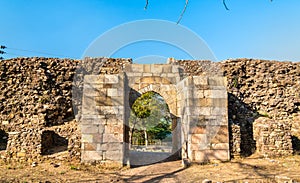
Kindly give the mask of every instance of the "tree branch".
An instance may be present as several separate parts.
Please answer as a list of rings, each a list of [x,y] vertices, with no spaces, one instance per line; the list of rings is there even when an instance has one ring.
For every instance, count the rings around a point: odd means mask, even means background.
[[[146,10],[148,6],[149,2],[150,1],[146,0],[146,3],[144,9]]]
[[[178,19],[177,24],[179,24],[181,20],[182,19],[185,12],[187,8],[189,1],[190,0],[186,0],[185,6],[184,7]],[[226,3],[226,0],[222,0],[223,2],[223,4],[226,10],[230,10],[229,9]],[[146,0],[146,3],[144,9],[146,10],[148,8],[149,0]],[[270,0],[271,2],[274,0]]]
[[[225,0],[223,0],[223,4],[226,10],[230,10],[229,9],[226,4]]]
[[[181,14],[180,15],[179,20],[178,18],[177,24],[179,24],[185,12],[189,2],[189,0],[186,0],[186,2]]]

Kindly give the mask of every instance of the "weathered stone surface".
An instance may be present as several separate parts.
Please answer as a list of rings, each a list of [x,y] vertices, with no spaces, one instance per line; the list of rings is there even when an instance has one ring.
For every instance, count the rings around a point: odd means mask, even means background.
[[[89,143],[93,143],[94,135],[92,134],[83,134],[82,137],[81,142],[84,143],[84,142]]]
[[[98,161],[104,160],[103,153],[100,151],[101,152],[97,151],[83,151],[81,157],[83,159],[89,160]]]
[[[95,143],[83,143],[83,147],[84,151],[96,151],[97,148],[97,144]]]
[[[208,130],[210,131],[210,137],[209,135],[210,141],[210,143],[214,144],[221,143],[229,143],[229,132],[228,127],[227,125],[224,125],[220,126],[208,126]],[[217,132],[214,132],[215,131]]]
[[[256,144],[257,152],[261,154],[266,157],[282,156],[291,155],[293,154],[292,146],[291,129],[291,125],[283,121],[278,121],[267,118],[258,118],[254,123],[254,139],[256,140]]]
[[[226,161],[229,159],[229,151],[227,150],[217,150],[213,149],[215,150],[208,150],[194,151],[193,153],[194,155],[193,160],[197,162],[205,162],[213,160]]]
[[[191,143],[194,144],[207,143],[207,135],[205,134],[192,134],[191,137]]]
[[[115,101],[121,105],[124,104],[122,98],[117,98],[125,93],[120,90],[109,90],[117,87],[121,78],[115,76],[124,69],[126,64],[130,64],[132,59],[90,58],[80,60],[45,58],[17,58],[0,61],[0,129],[8,133],[8,139],[6,151],[11,155],[2,157],[14,159],[38,158],[41,153],[41,136],[44,130],[50,129],[68,140],[68,150],[73,157],[80,157],[80,141],[81,137],[77,122],[73,121],[75,114],[82,124],[108,124],[107,119],[116,119],[116,115],[124,114],[125,108],[111,108],[116,114],[106,113],[98,116],[96,109],[93,113],[81,116],[88,120],[80,121],[84,79],[96,86],[85,85],[86,98],[97,95],[96,106],[114,105]],[[182,121],[189,120],[191,111],[195,112],[192,119],[201,125],[215,124],[226,125],[226,120],[208,119],[209,115],[199,117],[198,110],[189,109],[190,113],[185,113],[183,106],[186,99],[201,98],[206,97],[206,99],[195,103],[202,107],[209,107],[211,103],[216,107],[228,107],[228,112],[230,139],[230,151],[233,156],[248,155],[252,153],[263,144],[257,144],[253,138],[253,122],[260,116],[268,117],[278,122],[283,120],[291,126],[291,133],[294,150],[296,153],[300,136],[300,98],[299,94],[300,86],[300,67],[299,63],[244,59],[238,59],[215,63],[207,61],[194,61],[172,60],[171,65],[161,66],[150,65],[138,66],[134,69],[139,73],[132,72],[128,76],[128,83],[134,78],[151,77],[153,85],[140,84],[136,89],[145,88],[144,92],[153,90],[160,93],[168,87],[164,87],[171,83],[177,86],[177,93],[166,92],[163,97],[169,96],[172,112],[180,117]],[[269,142],[274,143],[276,147],[286,143],[275,138],[275,132],[281,137],[282,133],[275,131],[269,131]],[[222,89],[221,84],[227,85],[228,104],[224,104],[227,94],[217,91]],[[102,135],[94,136],[90,141],[99,143],[103,141]],[[23,149],[26,153],[25,157],[16,157]],[[289,145],[283,145],[284,151],[290,153]],[[217,76],[226,76],[227,80],[215,79]],[[195,85],[196,90],[185,87],[188,85]],[[218,114],[219,110],[211,108],[211,112]],[[158,76],[150,72],[154,71],[161,72]],[[179,72],[178,66],[184,69],[184,73]],[[95,78],[88,76],[88,75],[102,75]],[[195,107],[191,100],[188,107]],[[110,96],[110,99],[103,99],[102,96]],[[186,77],[185,83],[179,82]],[[114,75],[107,77],[102,74]],[[184,91],[179,96],[178,91]],[[72,101],[72,97],[79,100]],[[92,100],[84,102],[90,104]],[[188,80],[187,76],[193,76]],[[224,114],[222,119],[227,118]]]
[[[299,63],[271,61],[252,59],[234,59],[216,63],[208,61],[204,62],[185,60],[172,60],[173,63],[184,67],[187,75],[196,76],[200,75],[205,76],[223,75],[227,78],[226,82],[228,95],[228,109],[230,128],[230,132],[231,156],[247,156],[255,152],[256,146],[253,137],[253,123],[258,116],[266,116],[277,121],[283,120],[292,125],[291,134],[293,138],[294,153],[300,152],[300,145],[299,141],[300,135],[300,122],[296,116],[300,116],[300,104],[299,100],[300,80],[300,67]],[[210,94],[206,93],[207,97]]]

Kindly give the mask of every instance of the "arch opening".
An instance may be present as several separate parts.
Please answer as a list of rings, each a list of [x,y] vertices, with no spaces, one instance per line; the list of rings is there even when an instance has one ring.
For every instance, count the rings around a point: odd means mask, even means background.
[[[155,92],[150,91],[143,94],[134,101],[131,111],[129,120],[130,132],[130,150],[157,152],[172,152],[172,123],[171,114],[169,108],[167,104],[164,100],[162,96]]]
[[[173,131],[176,126],[174,122],[175,117],[170,111],[169,105],[162,96],[158,93],[154,91],[147,91],[145,93],[133,96],[130,95],[131,103],[131,109],[129,119],[129,150],[130,166],[139,166],[177,159],[180,157],[174,156],[174,152]]]

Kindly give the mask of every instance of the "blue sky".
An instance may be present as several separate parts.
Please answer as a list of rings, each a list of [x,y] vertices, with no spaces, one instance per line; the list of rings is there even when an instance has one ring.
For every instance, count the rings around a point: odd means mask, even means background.
[[[8,47],[3,57],[8,58],[20,56],[33,56],[81,58],[88,47],[96,38],[115,27],[128,22],[147,19],[156,19],[176,22],[186,1],[184,0],[149,0],[148,10],[144,10],[145,0],[33,0],[0,0],[1,23],[0,28],[0,44]],[[179,25],[191,30],[203,39],[215,55],[218,61],[230,58],[255,58],[277,60],[300,61],[300,0],[275,0],[271,3],[267,0],[226,0],[230,11],[226,11],[221,0],[190,0],[189,5]],[[150,55],[157,55],[163,57],[174,57],[180,59],[189,59],[188,55],[178,48],[159,42],[144,41],[129,45],[121,49],[112,56],[116,57],[137,58]]]

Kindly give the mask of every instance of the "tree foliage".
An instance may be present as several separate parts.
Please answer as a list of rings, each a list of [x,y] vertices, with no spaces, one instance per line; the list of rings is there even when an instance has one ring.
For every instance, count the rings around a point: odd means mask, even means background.
[[[156,93],[151,91],[152,92],[147,92],[137,99],[132,106],[132,109],[129,121],[131,130],[131,136],[135,138],[143,138],[146,142],[148,139],[146,138],[155,139],[160,139],[160,140],[164,139],[167,135],[171,134],[171,119],[168,106],[160,95]]]
[[[162,118],[160,122],[154,127],[149,129],[148,132],[149,136],[154,139],[157,139],[162,140],[166,138],[170,133],[171,135],[171,127],[170,122],[168,118]]]

